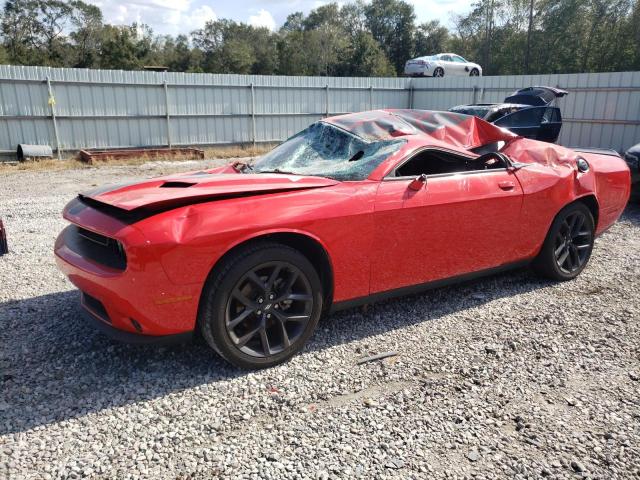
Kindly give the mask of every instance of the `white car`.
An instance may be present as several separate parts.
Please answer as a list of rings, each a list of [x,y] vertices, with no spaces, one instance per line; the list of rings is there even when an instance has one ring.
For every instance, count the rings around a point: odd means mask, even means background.
[[[452,53],[443,53],[435,55],[420,57],[407,61],[405,64],[404,74],[408,76],[430,76],[434,77],[453,76],[482,76],[482,67],[475,63],[469,62],[462,57]]]

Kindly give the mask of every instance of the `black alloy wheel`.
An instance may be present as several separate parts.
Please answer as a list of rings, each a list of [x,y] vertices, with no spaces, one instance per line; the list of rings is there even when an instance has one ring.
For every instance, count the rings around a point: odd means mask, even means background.
[[[560,270],[567,274],[571,274],[581,268],[587,263],[593,242],[591,229],[586,228],[587,218],[583,211],[575,211],[566,217],[562,223],[555,237],[554,248],[554,253],[557,265]]]
[[[269,367],[283,362],[300,351],[315,329],[323,308],[323,290],[319,275],[308,259],[296,249],[276,243],[264,241],[242,246],[221,260],[211,272],[203,290],[198,317],[198,324],[205,341],[227,361],[242,368],[252,369]]]
[[[436,77],[444,77],[444,71],[441,67],[437,67],[434,71],[433,76]]]
[[[479,76],[479,72],[478,69],[474,68],[473,68],[470,73],[470,76]]]
[[[229,336],[236,347],[245,354],[257,357],[265,358],[281,352],[288,348],[301,337],[310,321],[313,310],[313,297],[309,281],[295,265],[281,261],[274,261],[253,268],[237,282],[229,297],[225,314],[225,325]]]
[[[594,243],[595,235],[595,223],[592,213],[584,203],[578,201],[569,205],[559,212],[552,224],[542,247],[532,266],[541,275],[554,280],[569,280],[575,278],[586,266],[590,258]]]

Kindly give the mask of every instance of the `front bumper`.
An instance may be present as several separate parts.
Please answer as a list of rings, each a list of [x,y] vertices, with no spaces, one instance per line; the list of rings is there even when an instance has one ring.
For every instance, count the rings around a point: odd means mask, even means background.
[[[80,254],[67,244],[66,228],[59,236],[55,245],[55,256],[58,267],[83,294],[83,298],[91,298],[94,307],[92,317],[109,331],[119,331],[125,339],[131,335],[146,337],[163,337],[168,335],[191,334],[195,328],[201,285],[176,285],[170,281],[158,259],[148,258],[144,254],[145,248],[139,251],[135,248],[129,249],[130,257],[125,270],[115,270],[92,260]],[[162,339],[140,339],[134,343],[153,343]],[[125,236],[122,240],[125,246],[135,242]],[[87,310],[87,302],[83,301],[83,307]],[[102,232],[106,235],[112,232]]]
[[[150,344],[157,345],[165,345],[187,343],[193,341],[193,331],[169,335],[165,335],[155,336],[129,332],[117,329],[105,322],[83,305],[81,312],[84,319],[96,328],[99,332],[112,339],[122,343],[142,345],[146,345]]]

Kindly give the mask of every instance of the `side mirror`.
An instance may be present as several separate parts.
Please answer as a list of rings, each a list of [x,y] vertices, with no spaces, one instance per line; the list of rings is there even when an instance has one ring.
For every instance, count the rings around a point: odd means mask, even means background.
[[[427,175],[425,174],[421,174],[421,175],[417,177],[412,181],[411,182],[408,187],[410,190],[417,191],[421,190],[426,184],[427,180]]]

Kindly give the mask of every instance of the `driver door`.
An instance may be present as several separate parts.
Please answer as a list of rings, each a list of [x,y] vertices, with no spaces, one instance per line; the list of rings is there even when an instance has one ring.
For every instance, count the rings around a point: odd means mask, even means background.
[[[488,269],[518,260],[518,239],[523,192],[515,175],[506,169],[454,171],[431,174],[429,152],[419,152],[403,165],[414,174],[423,170],[427,175],[425,184],[417,191],[409,187],[416,176],[390,176],[381,181],[376,197],[374,219],[375,229],[371,276],[371,294],[426,283]],[[465,163],[471,159],[440,151],[438,155],[449,155]]]

